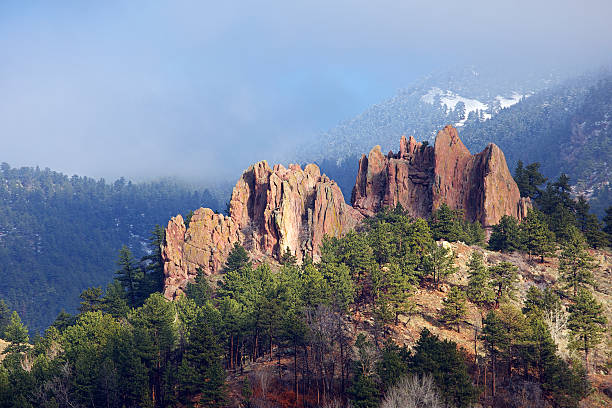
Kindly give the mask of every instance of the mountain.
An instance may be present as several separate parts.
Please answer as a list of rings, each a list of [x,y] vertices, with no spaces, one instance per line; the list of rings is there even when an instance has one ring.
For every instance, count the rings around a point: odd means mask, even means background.
[[[317,165],[309,164],[302,169],[299,165],[270,167],[266,161],[256,163],[247,169],[234,187],[227,216],[216,214],[210,209],[196,209],[187,226],[180,214],[168,221],[162,256],[164,263],[165,287],[164,295],[169,299],[175,299],[184,292],[189,282],[194,282],[199,273],[209,276],[220,272],[236,244],[240,244],[250,251],[252,259],[257,262],[282,262],[287,253],[298,263],[308,258],[317,262],[321,259],[321,245],[325,235],[335,238],[340,238],[356,228],[364,218],[373,216],[386,206],[402,206],[410,216],[427,218],[445,203],[454,210],[460,210],[470,222],[477,222],[487,227],[497,224],[504,214],[522,219],[531,205],[529,199],[521,198],[517,185],[510,174],[502,151],[492,143],[478,155],[471,155],[461,141],[454,126],[447,126],[437,134],[434,147],[401,137],[399,153],[383,156],[378,145],[367,156],[363,155],[359,162],[359,170],[350,206],[346,204],[342,192],[336,183],[321,173]]]
[[[497,70],[478,70],[474,68],[465,68],[430,76],[399,92],[394,97],[373,106],[354,118],[343,122],[327,132],[322,133],[310,149],[301,149],[305,161],[314,160],[328,176],[337,181],[346,197],[350,195],[357,171],[357,163],[360,153],[379,143],[383,152],[389,151],[400,135],[413,136],[418,140],[432,142],[436,131],[451,122],[458,128],[461,138],[472,152],[480,151],[490,142],[497,144],[505,153],[508,164],[513,170],[518,160],[525,162],[539,161],[546,176],[554,179],[562,172],[568,173],[577,191],[586,193],[593,201],[593,207],[600,215],[612,196],[609,188],[610,172],[607,162],[610,156],[610,111],[612,104],[611,74],[604,70],[570,78],[559,73],[535,74],[509,73]]]
[[[535,94],[531,97],[501,111],[490,120],[478,123],[474,122],[468,123],[462,130],[462,138],[470,149],[478,150],[491,140],[504,150],[510,166],[514,168],[518,160],[528,163],[535,162],[541,163],[541,171],[549,178],[556,178],[561,173],[565,173],[569,176],[575,192],[592,199],[594,210],[601,215],[605,206],[612,204],[612,195],[609,190],[612,179],[612,170],[609,163],[612,156],[612,73],[607,70],[598,73],[577,77]]]
[[[69,176],[47,169],[29,168],[12,168],[4,162],[0,170],[0,274],[4,281],[0,288],[0,297],[22,316],[31,329],[43,329],[53,321],[62,308],[73,312],[79,304],[79,294],[87,287],[105,285],[111,281],[115,270],[118,251],[124,244],[128,245],[136,257],[144,255],[148,249],[147,245],[150,234],[155,225],[164,223],[171,215],[204,205],[217,207],[216,201],[208,191],[194,191],[170,180],[135,184],[122,178],[112,183],[85,177]]]

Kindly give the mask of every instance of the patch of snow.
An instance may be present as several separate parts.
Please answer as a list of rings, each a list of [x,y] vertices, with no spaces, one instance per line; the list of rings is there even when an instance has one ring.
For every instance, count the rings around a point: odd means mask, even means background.
[[[445,107],[446,115],[455,110],[456,107],[459,102],[463,102],[465,109],[463,117],[454,125],[459,127],[464,126],[471,112],[475,112],[479,120],[484,121],[491,118],[491,114],[486,112],[490,109],[488,105],[476,99],[467,98],[448,90],[444,91],[438,87],[433,87],[424,95],[420,98],[422,102],[433,105],[439,96],[440,105]]]
[[[422,102],[432,105],[433,105],[435,101],[435,97],[440,95],[444,93],[443,92],[440,88],[434,87],[431,89],[424,95],[420,98]]]
[[[528,97],[528,95],[522,95],[516,92],[513,92],[511,97],[510,98],[506,98],[499,95],[494,98],[499,102],[500,106],[502,109],[507,108],[521,101],[524,97]]]

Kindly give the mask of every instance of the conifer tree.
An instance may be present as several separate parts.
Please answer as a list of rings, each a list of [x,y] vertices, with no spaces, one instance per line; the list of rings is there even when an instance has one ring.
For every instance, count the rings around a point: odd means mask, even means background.
[[[523,162],[519,160],[516,168],[514,177],[522,197],[529,197],[533,199],[537,198],[541,194],[539,187],[546,182],[546,178],[539,172],[540,164],[536,162],[529,164],[525,169]]]
[[[23,353],[29,349],[29,338],[27,326],[24,326],[19,316],[16,311],[13,311],[9,323],[5,329],[4,336],[5,340],[9,343],[2,352],[2,354],[17,353]]]
[[[412,309],[412,305],[409,300],[413,288],[407,275],[395,264],[389,264],[386,268],[377,273],[374,283],[374,288],[376,299],[378,315],[384,321],[394,320],[396,325],[398,324],[399,315],[408,313]]]
[[[490,283],[495,291],[495,301],[496,307],[499,306],[500,300],[506,297],[513,298],[516,291],[516,285],[518,282],[518,267],[512,263],[504,261],[489,268],[490,274]]]
[[[431,275],[436,289],[437,290],[439,284],[442,279],[453,274],[457,271],[455,264],[455,255],[452,250],[441,245],[434,244],[428,254],[423,259],[423,268],[426,275]]]
[[[466,313],[466,295],[459,287],[453,286],[448,296],[443,301],[443,307],[441,311],[441,315],[442,321],[451,326],[455,324],[457,332],[460,332],[460,325],[464,318]]]
[[[289,247],[286,247],[286,248],[281,257],[280,262],[281,265],[290,266],[295,266],[297,262],[297,258],[296,257],[291,251]]]
[[[460,221],[463,217],[463,213],[457,210],[453,210],[444,202],[437,210],[433,211],[430,222],[431,231],[434,239],[437,240],[443,239],[452,242],[461,240],[465,235]]]
[[[102,291],[101,287],[90,287],[82,292],[79,297],[83,300],[80,303],[79,311],[82,313],[93,311],[101,310],[103,303],[102,295]]]
[[[237,242],[235,242],[233,247],[228,256],[224,269],[226,273],[228,272],[237,271],[244,267],[251,267],[251,262],[248,254],[244,247]]]
[[[103,298],[102,299],[102,310],[116,318],[128,316],[129,308],[126,299],[126,295],[124,290],[120,283],[116,280],[108,284]]]
[[[514,217],[505,215],[500,219],[499,223],[493,226],[492,233],[488,244],[490,249],[495,251],[510,252],[520,250],[522,246],[520,236],[520,230],[518,220]]]
[[[10,322],[11,316],[11,311],[7,304],[2,300],[0,298],[0,338],[3,338],[4,331],[7,326]]]
[[[483,257],[481,253],[474,251],[471,256],[468,266],[468,277],[467,296],[470,301],[480,306],[485,306],[491,303],[495,298],[495,294],[490,285],[490,274],[489,270],[484,263]]]
[[[142,287],[142,272],[140,268],[137,264],[131,252],[128,247],[124,245],[119,252],[119,258],[117,262],[120,269],[115,272],[117,281],[120,282],[126,292],[126,294],[129,306],[136,307],[141,300],[140,295],[140,290]]]
[[[540,256],[540,262],[544,262],[544,256],[551,254],[554,249],[554,235],[549,229],[540,212],[536,210],[529,210],[528,215],[521,221],[520,228],[522,242],[521,247],[526,250],[530,257],[532,255]]]
[[[143,292],[142,294],[143,300],[150,294],[156,292],[162,292],[164,283],[164,262],[162,258],[162,247],[165,242],[165,229],[158,224],[157,224],[151,232],[148,240],[148,244],[150,253],[141,258],[141,264],[143,264],[144,273]]]
[[[585,352],[585,366],[588,371],[588,357],[589,353],[595,346],[601,342],[602,335],[605,331],[605,327],[607,320],[603,312],[603,307],[593,296],[588,290],[580,289],[575,297],[574,302],[569,308],[570,314],[568,321],[568,327],[571,335],[570,346],[577,350]]]
[[[191,326],[187,345],[179,371],[179,378],[182,398],[187,401],[197,395],[200,407],[218,407],[223,406],[224,398],[224,384],[225,374],[221,363],[222,351],[217,337],[201,312]]]
[[[594,259],[590,256],[586,250],[584,240],[580,233],[574,227],[569,238],[564,246],[559,259],[559,273],[562,279],[566,284],[563,289],[571,289],[575,298],[579,289],[584,288],[588,285],[594,285],[593,272],[598,266]]]

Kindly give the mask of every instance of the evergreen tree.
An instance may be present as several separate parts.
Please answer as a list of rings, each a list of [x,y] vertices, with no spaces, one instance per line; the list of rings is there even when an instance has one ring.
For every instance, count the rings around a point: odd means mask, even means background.
[[[286,248],[281,257],[280,262],[281,265],[291,266],[295,266],[297,262],[297,258],[296,257],[291,251],[289,247],[286,247]]]
[[[384,323],[394,319],[396,326],[398,323],[399,315],[408,313],[412,309],[412,305],[409,301],[413,288],[407,275],[395,264],[391,264],[386,267],[376,274],[376,278],[374,284],[374,292],[376,296],[377,308],[377,313]]]
[[[551,399],[555,407],[564,408],[578,408],[580,401],[588,395],[590,388],[586,374],[582,368],[577,366],[571,368],[563,359],[556,356],[545,365],[542,376],[542,387],[544,391]]]
[[[605,327],[607,320],[603,312],[603,307],[592,295],[588,290],[580,289],[578,292],[573,304],[569,306],[570,315],[568,321],[568,326],[571,335],[570,346],[577,350],[585,352],[585,366],[588,371],[588,357],[589,353],[595,346],[601,342],[602,335],[605,331]]]
[[[188,342],[179,371],[178,377],[180,382],[181,398],[185,401],[190,401],[194,396],[198,396],[199,406],[208,407],[215,407],[224,406],[224,380],[225,374],[221,362],[222,351],[219,345],[219,340],[201,312],[190,327]]]
[[[568,240],[564,246],[559,259],[559,273],[562,279],[566,284],[563,289],[571,289],[575,298],[579,289],[584,288],[588,285],[594,285],[593,272],[598,266],[594,259],[590,256],[586,250],[584,240],[580,233],[574,228]]]
[[[463,408],[471,406],[477,399],[478,394],[477,390],[472,384],[465,361],[457,349],[456,343],[448,340],[441,341],[438,337],[430,333],[427,329],[423,329],[419,339],[413,349],[413,353],[409,359],[409,372],[419,375],[431,374],[442,395],[442,397],[448,405]]]
[[[102,295],[102,291],[101,287],[90,287],[82,292],[80,296],[82,300],[80,304],[79,311],[82,313],[93,311],[101,310],[103,303]]]
[[[539,172],[540,164],[536,162],[529,164],[525,169],[523,166],[523,162],[519,160],[516,168],[514,177],[522,197],[529,197],[533,199],[538,198],[541,192],[539,186],[545,183],[547,179]]]
[[[3,338],[4,334],[4,331],[10,322],[11,316],[11,311],[7,304],[2,300],[0,298],[0,338]]]
[[[225,266],[224,270],[227,274],[227,272],[237,271],[244,267],[251,267],[251,262],[248,254],[244,247],[237,242],[236,242],[233,247],[228,256]]]
[[[466,295],[459,287],[453,286],[448,296],[443,301],[443,307],[441,311],[441,315],[442,321],[451,326],[455,324],[457,332],[460,332],[460,325],[465,317],[466,311]]]
[[[552,290],[548,287],[543,290],[532,284],[529,288],[526,294],[524,302],[523,313],[528,316],[537,316],[544,319],[550,312],[558,311],[562,309],[560,297]]]
[[[23,325],[21,320],[16,311],[13,311],[9,323],[5,329],[4,334],[4,338],[9,343],[2,352],[2,354],[17,353],[23,353],[29,349],[29,340],[28,329]]]
[[[197,274],[194,283],[189,282],[185,291],[187,297],[195,302],[195,305],[202,306],[212,298],[213,291],[208,281],[206,280],[206,276],[201,268],[197,268]]]
[[[481,253],[474,251],[471,256],[468,266],[468,277],[467,296],[470,301],[478,305],[483,306],[490,304],[495,298],[495,294],[490,285],[490,274],[489,270],[484,263],[483,257]]]
[[[124,245],[119,252],[119,258],[117,262],[120,269],[116,271],[116,279],[123,287],[126,293],[129,306],[136,307],[141,300],[140,295],[142,280],[142,272],[140,268],[137,264],[131,252],[128,247]]]
[[[433,245],[430,251],[423,259],[423,268],[426,275],[431,275],[436,289],[437,291],[438,285],[443,278],[453,274],[457,271],[455,264],[455,255],[451,249],[444,247],[444,245]]]
[[[512,216],[505,215],[500,219],[499,223],[493,226],[492,233],[488,244],[490,249],[495,251],[510,252],[522,249],[520,234],[520,230],[518,220]]]
[[[129,311],[129,307],[127,303],[125,291],[120,283],[116,280],[108,284],[103,298],[102,299],[102,310],[116,318],[122,317],[126,317]]]
[[[393,385],[403,376],[407,374],[408,370],[408,361],[410,354],[405,345],[401,348],[391,339],[387,339],[381,352],[380,358],[376,365],[376,372],[382,383],[383,390],[386,390]]]
[[[151,293],[158,292],[162,293],[164,284],[164,262],[162,258],[162,247],[165,243],[165,229],[158,224],[156,224],[148,239],[148,244],[150,253],[141,258],[141,262],[144,266],[143,286],[141,296],[144,298],[148,297]]]
[[[433,211],[430,221],[430,226],[433,237],[436,241],[441,239],[452,242],[462,240],[465,235],[460,220],[463,219],[463,214],[461,211],[452,209],[444,202],[438,209]]]
[[[522,240],[521,247],[528,252],[529,256],[533,255],[540,256],[540,262],[544,262],[544,256],[551,254],[554,249],[554,235],[549,229],[540,212],[536,210],[529,210],[528,214],[522,221],[520,225],[521,238]]]
[[[495,301],[496,307],[499,306],[500,300],[505,297],[514,298],[514,294],[516,291],[516,285],[518,282],[518,267],[511,263],[504,261],[489,268],[490,274],[490,283],[495,290]]]

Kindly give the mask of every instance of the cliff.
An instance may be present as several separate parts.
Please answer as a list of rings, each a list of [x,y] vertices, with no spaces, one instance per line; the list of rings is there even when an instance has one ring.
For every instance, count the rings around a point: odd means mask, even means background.
[[[317,259],[319,245],[325,235],[340,236],[355,227],[364,217],[345,202],[342,194],[337,184],[321,173],[317,165],[309,164],[303,169],[297,165],[290,165],[288,169],[280,164],[271,169],[265,160],[248,167],[234,187],[230,203],[229,216],[215,214],[212,210],[201,208],[195,211],[187,229],[180,214],[171,219],[166,230],[166,243],[163,249],[165,279],[164,294],[168,299],[172,299],[182,292],[188,281],[193,280],[199,267],[207,276],[220,271],[235,241],[241,243],[257,261],[270,257],[277,259],[287,248],[301,261],[306,254]]]
[[[490,144],[480,153],[472,155],[461,141],[455,128],[451,126],[447,126],[437,134],[434,146],[417,142],[413,137],[401,137],[399,153],[390,152],[386,156],[381,153],[379,146],[374,147],[367,156],[363,155],[359,163],[359,170],[351,200],[353,207],[366,216],[370,216],[383,207],[401,204],[412,216],[427,218],[434,209],[445,203],[453,208],[464,210],[466,218],[471,221],[479,221],[486,227],[496,224],[503,215],[511,215],[521,219],[530,207],[530,202],[520,197],[519,190],[508,169],[503,152],[495,144]]]

